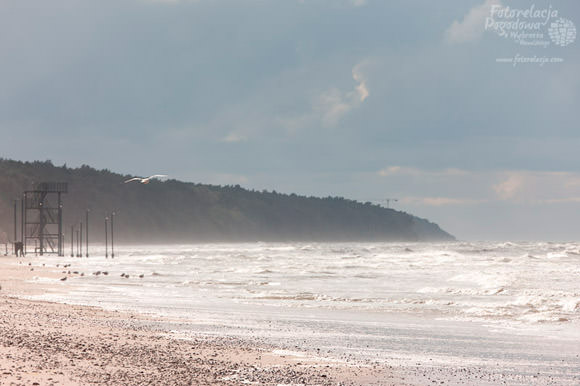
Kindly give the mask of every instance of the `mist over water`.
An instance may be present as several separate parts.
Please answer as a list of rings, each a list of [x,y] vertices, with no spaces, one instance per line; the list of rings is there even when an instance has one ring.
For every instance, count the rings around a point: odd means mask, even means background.
[[[560,381],[574,383],[580,375],[577,356],[580,351],[580,243],[527,243],[455,242],[451,243],[259,243],[136,247],[127,246],[117,249],[115,259],[104,259],[104,251],[94,250],[89,258],[43,258],[48,264],[69,263],[86,275],[59,284],[60,289],[41,298],[182,317],[192,324],[182,329],[247,336],[257,333],[277,343],[300,342],[301,347],[354,353],[362,357],[408,364],[427,354],[431,363],[473,362],[480,366],[490,366],[498,361],[507,362],[514,373],[530,375],[540,369],[561,376]],[[92,275],[97,271],[106,271],[108,275]]]

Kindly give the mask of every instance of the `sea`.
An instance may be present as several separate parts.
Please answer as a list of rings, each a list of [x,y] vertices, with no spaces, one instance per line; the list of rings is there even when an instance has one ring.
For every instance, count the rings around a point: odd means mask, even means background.
[[[233,244],[228,243],[153,246],[131,245],[115,247],[115,258],[105,257],[105,248],[90,246],[89,257],[37,257],[56,270],[84,272],[84,276],[73,275],[66,281],[37,277],[34,281],[51,281],[50,290],[33,298],[164,316],[180,320],[171,327],[177,335],[202,334],[260,340],[284,349],[286,353],[308,351],[336,358],[352,358],[401,370],[412,384],[423,384],[427,373],[440,373],[447,384],[533,384],[580,385],[580,243],[533,242],[357,243],[284,243],[257,242]]]

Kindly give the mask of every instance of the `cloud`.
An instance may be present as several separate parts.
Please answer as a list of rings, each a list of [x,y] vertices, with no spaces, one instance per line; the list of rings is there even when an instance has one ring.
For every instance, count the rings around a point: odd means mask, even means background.
[[[366,0],[351,0],[351,4],[356,7],[366,6],[367,2]]]
[[[492,189],[498,199],[515,203],[538,204],[569,203],[576,203],[580,194],[580,173],[557,171],[522,171],[512,171],[502,172],[494,174],[494,178],[501,180],[492,185]]]
[[[410,167],[395,166],[391,166],[385,168],[378,171],[378,174],[383,177],[396,176],[394,175],[403,176],[432,176],[436,177],[453,176],[463,176],[469,174],[469,172],[461,169],[455,168],[450,168],[439,170],[427,170]]]
[[[506,203],[520,205],[541,205],[563,203],[578,203],[580,195],[580,173],[561,171],[505,170],[467,170],[456,168],[433,170],[400,166],[389,166],[378,171],[374,174],[386,179],[393,196],[404,197],[400,201],[409,205],[428,206],[432,207],[450,205],[475,205],[487,203]],[[419,192],[423,195],[415,195]]]
[[[362,67],[365,63],[363,62],[358,64],[354,67],[352,71],[352,75],[354,80],[359,83],[355,88],[357,94],[361,103],[367,99],[370,94],[366,83],[366,79],[362,71]]]
[[[141,0],[143,1],[153,3],[175,4],[184,3],[196,3],[200,1],[201,0]]]
[[[347,5],[345,6],[361,7],[367,5],[367,0],[346,0],[343,2],[337,2],[342,6]],[[303,4],[304,4],[308,1],[304,0],[298,0],[298,3]],[[311,1],[308,2],[311,3]]]
[[[485,0],[485,2],[471,9],[465,16],[462,21],[455,20],[445,32],[445,40],[449,43],[464,43],[474,41],[478,39],[483,35],[485,28],[485,20],[490,14],[492,5],[501,5],[501,0]]]
[[[409,204],[440,207],[438,206],[463,205],[475,205],[484,203],[489,200],[482,199],[457,198],[445,197],[405,197],[399,200],[402,204]]]
[[[345,115],[352,110],[359,107],[369,96],[370,92],[362,68],[367,63],[363,61],[353,67],[352,72],[352,77],[354,81],[358,83],[353,90],[344,92],[336,88],[332,88],[320,94],[313,103],[313,109],[320,117],[323,126],[328,127],[335,127]]]
[[[580,197],[576,196],[578,197],[568,197],[556,199],[555,199],[542,200],[537,203],[550,204],[559,204],[576,203],[580,203]]]
[[[343,92],[336,88],[333,88],[322,93],[317,99],[314,106],[314,110],[320,114],[322,123],[326,127],[331,127],[336,125],[342,117],[352,109],[354,101],[350,101],[345,96]]]
[[[247,140],[247,137],[243,135],[234,132],[232,132],[223,138],[222,137],[222,142],[233,143],[245,141]]]
[[[520,174],[513,174],[499,184],[493,185],[493,189],[499,198],[503,200],[511,199],[515,197],[522,189],[524,185],[525,179],[524,175]]]

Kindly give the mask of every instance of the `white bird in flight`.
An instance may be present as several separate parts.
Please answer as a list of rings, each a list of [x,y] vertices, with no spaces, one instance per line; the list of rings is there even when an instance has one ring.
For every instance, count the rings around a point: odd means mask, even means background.
[[[161,178],[168,177],[167,175],[151,175],[153,176],[145,177],[147,178],[136,177],[123,181],[126,183],[134,181],[138,181],[143,184],[148,184],[151,180],[152,179],[157,179]]]

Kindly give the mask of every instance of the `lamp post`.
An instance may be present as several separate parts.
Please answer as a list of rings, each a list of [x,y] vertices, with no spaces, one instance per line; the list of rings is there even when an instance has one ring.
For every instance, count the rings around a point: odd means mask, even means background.
[[[76,233],[76,257],[79,257],[79,231],[77,228]]]
[[[108,217],[105,217],[105,253],[105,257],[108,258]]]
[[[82,219],[79,224],[80,224],[79,239],[78,244],[79,242],[79,249],[77,258],[78,257],[82,257],[82,250],[83,232],[83,226]]]
[[[60,202],[60,194],[59,192],[59,196],[58,217],[58,231],[59,235],[58,248],[58,254],[60,257],[64,257],[65,251],[64,253],[65,247],[64,231],[62,225],[62,205]]]
[[[89,209],[86,210],[85,223],[86,241],[86,256],[88,259],[89,255],[88,247],[89,239],[89,229],[88,225],[89,215]]]
[[[115,212],[112,212],[111,215],[111,257],[114,258],[114,220]]]
[[[13,242],[14,254],[16,254],[16,244],[15,244],[17,240],[17,201],[15,198],[14,203],[14,237]]]
[[[20,240],[23,244],[23,251],[25,254],[26,250],[26,227],[25,229],[26,218],[25,220],[26,215],[25,211],[26,199],[27,198],[26,194],[22,194],[21,207],[21,240]]]

